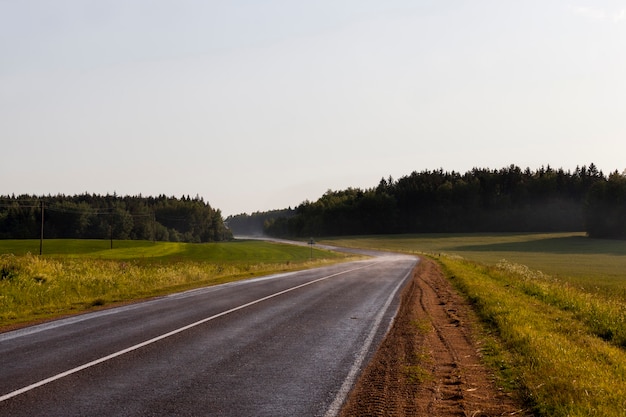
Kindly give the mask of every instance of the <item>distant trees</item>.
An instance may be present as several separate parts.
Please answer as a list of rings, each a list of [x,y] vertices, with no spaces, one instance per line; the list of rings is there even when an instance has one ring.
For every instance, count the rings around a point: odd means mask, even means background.
[[[85,194],[73,196],[62,195],[41,197],[28,195],[0,197],[0,238],[36,238],[40,235],[42,202],[44,207],[44,237],[49,238],[103,238],[198,242],[230,240],[233,232],[239,235],[265,234],[284,237],[297,237],[399,233],[451,232],[493,232],[586,231],[593,237],[626,238],[626,172],[621,174],[616,171],[607,177],[592,164],[578,168],[573,172],[545,167],[533,171],[512,165],[498,170],[475,168],[463,174],[440,170],[414,172],[397,180],[382,178],[377,186],[369,189],[350,188],[339,191],[328,190],[316,202],[306,201],[295,208],[231,216],[224,221],[220,212],[198,197],[192,198],[126,196]]]
[[[265,212],[255,212],[251,214],[244,213],[228,217],[225,221],[228,227],[235,235],[244,236],[259,236],[265,234],[264,229],[271,228],[276,231],[278,235],[288,235],[286,228],[283,232],[283,227],[286,227],[287,219],[291,218],[296,212],[290,208],[286,209],[273,210]]]
[[[590,188],[586,201],[585,217],[588,235],[592,237],[626,238],[626,176],[615,171],[614,173],[610,174],[608,179],[594,183]]]
[[[378,192],[374,189],[365,191],[357,188],[350,188],[343,191],[333,191],[329,190],[316,202],[305,202],[296,208],[294,217],[288,220],[286,225],[281,225],[282,233],[286,231],[288,235],[304,236],[337,235],[388,233],[396,228],[396,201],[385,192]],[[267,232],[273,234],[277,232],[276,223],[267,225]]]
[[[606,236],[617,233],[619,220],[609,224],[600,222],[596,213],[604,212],[608,217],[624,219],[624,201],[619,198],[624,176],[614,174],[608,180],[595,165],[578,167],[572,172],[546,166],[532,172],[528,167],[524,170],[514,165],[497,170],[475,168],[463,174],[440,170],[416,172],[396,180],[382,178],[377,187],[365,190],[351,188],[341,191],[328,191],[315,202],[305,201],[295,209],[295,214],[289,218],[276,218],[265,226],[266,233],[278,236],[300,236],[440,232],[522,232],[545,231],[580,231],[593,226],[594,219],[605,226],[596,236]]]
[[[41,230],[41,208],[43,202],[44,212],[44,237],[49,238],[97,238],[138,239],[168,241],[204,242],[227,240],[233,237],[224,224],[220,211],[214,209],[200,197],[193,198],[185,197],[179,198],[162,196],[156,197],[126,196],[82,194],[74,196],[61,195],[42,197],[26,195],[0,197],[0,238],[38,238]]]

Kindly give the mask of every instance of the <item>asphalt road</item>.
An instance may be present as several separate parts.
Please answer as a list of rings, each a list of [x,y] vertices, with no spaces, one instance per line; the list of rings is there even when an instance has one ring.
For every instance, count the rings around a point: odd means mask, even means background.
[[[382,256],[373,259],[300,272],[275,275],[181,293],[145,302],[64,319],[0,335],[0,416],[332,416],[336,414],[358,374],[384,336],[397,309],[399,291],[417,262],[416,258],[404,256]]]

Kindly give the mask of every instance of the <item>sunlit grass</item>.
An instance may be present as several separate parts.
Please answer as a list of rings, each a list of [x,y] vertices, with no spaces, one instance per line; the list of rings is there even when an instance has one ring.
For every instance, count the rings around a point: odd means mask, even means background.
[[[230,242],[208,243],[197,244],[193,243],[159,242],[128,240],[114,241],[112,250],[108,240],[51,239],[44,241],[43,257],[67,257],[118,260],[170,261],[177,260],[236,262],[249,260],[253,262],[271,262],[304,261],[309,259],[311,249],[297,246],[253,240],[238,240]],[[0,254],[6,254],[23,255],[28,253],[39,254],[39,240],[0,240]],[[313,249],[314,258],[325,257],[339,257],[343,256],[325,251]]]
[[[28,253],[33,245],[38,248],[38,241],[0,241],[0,327],[28,321],[81,311],[94,307],[143,298],[277,272],[288,271],[318,266],[347,259],[345,255],[322,250],[313,250],[313,260],[310,248],[297,246],[256,241],[241,241],[203,244],[127,241],[114,242],[114,249],[105,249],[110,242],[98,241],[57,240],[46,242],[46,255],[41,256]]]
[[[565,298],[558,282],[545,275],[540,276],[526,269],[504,265],[489,267],[460,259],[446,256],[438,258],[452,280],[471,300],[485,322],[489,323],[509,352],[511,360],[510,366],[515,368],[514,374],[539,413],[546,416],[626,416],[626,352],[623,346],[625,304],[612,299],[603,300],[613,305],[598,309],[604,304],[598,295],[597,302],[590,302],[590,294],[570,287]],[[596,322],[607,321],[608,327],[619,334],[619,341],[599,331]]]

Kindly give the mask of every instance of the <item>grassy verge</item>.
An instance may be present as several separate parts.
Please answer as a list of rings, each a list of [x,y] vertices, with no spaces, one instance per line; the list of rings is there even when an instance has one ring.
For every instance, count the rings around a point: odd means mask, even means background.
[[[32,247],[38,248],[38,241],[0,241],[0,329],[25,323],[117,303],[272,273],[302,269],[345,260],[344,255],[327,251],[313,250],[311,259],[311,248],[255,241],[242,241],[206,244],[160,243],[132,241],[115,242],[114,249],[109,249],[109,242],[97,241],[57,240],[46,242],[46,255],[41,256],[29,254]]]
[[[509,354],[509,360],[514,374],[540,414],[548,416],[626,416],[626,353],[623,348],[626,325],[624,321],[626,306],[621,300],[589,293],[519,265],[504,263],[491,267],[452,257],[440,257],[440,262],[454,282],[470,299],[483,319],[496,333]]]
[[[580,234],[508,234],[504,235],[443,235],[371,237],[362,240],[334,240],[332,243],[413,253],[428,252],[439,262],[456,287],[468,297],[481,317],[489,334],[482,343],[484,356],[512,386],[523,391],[540,416],[626,416],[626,246],[623,241],[589,239]]]

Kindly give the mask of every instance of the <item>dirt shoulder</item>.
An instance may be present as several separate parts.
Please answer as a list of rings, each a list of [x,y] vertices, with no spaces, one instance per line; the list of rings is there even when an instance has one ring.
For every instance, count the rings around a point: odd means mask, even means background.
[[[492,373],[481,363],[479,349],[472,329],[476,328],[476,317],[468,304],[453,288],[434,261],[423,257],[414,272],[412,280],[403,290],[401,305],[393,326],[374,357],[361,376],[342,410],[341,417],[368,416],[481,416],[526,415],[520,402],[497,387]]]

